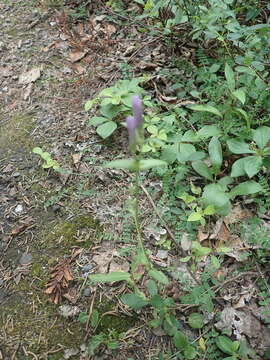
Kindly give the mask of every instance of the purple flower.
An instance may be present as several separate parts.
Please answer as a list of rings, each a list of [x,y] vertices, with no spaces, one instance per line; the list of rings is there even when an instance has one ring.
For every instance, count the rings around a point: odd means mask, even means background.
[[[136,134],[136,130],[138,130],[142,124],[143,122],[143,115],[142,117],[143,112],[143,108],[142,101],[139,96],[140,95],[134,95],[132,98],[132,104],[133,112],[134,116],[129,116],[126,118],[126,122],[127,128],[129,133],[130,143],[134,143],[135,142]]]

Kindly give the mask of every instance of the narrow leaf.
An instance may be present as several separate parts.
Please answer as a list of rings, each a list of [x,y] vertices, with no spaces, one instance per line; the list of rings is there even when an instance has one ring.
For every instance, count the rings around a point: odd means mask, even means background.
[[[156,280],[157,281],[165,285],[169,284],[169,281],[167,277],[163,272],[153,269],[149,271],[149,276]]]
[[[101,274],[89,275],[89,277],[88,277],[91,282],[97,282],[104,283],[108,282],[125,281],[130,281],[131,279],[131,277],[129,273],[125,272],[114,272],[106,274]]]
[[[139,169],[139,167],[138,162],[134,159],[121,159],[119,160],[115,160],[104,164],[104,167],[109,168],[123,169],[127,169],[131,171],[135,171]]]
[[[139,169],[142,170],[146,170],[150,169],[154,167],[166,166],[168,164],[165,161],[156,159],[146,159],[144,160],[140,160],[139,163]]]
[[[192,166],[195,171],[200,175],[204,177],[209,180],[213,180],[213,177],[211,172],[207,166],[203,161],[200,160],[192,162]]]
[[[234,73],[231,67],[226,63],[225,68],[225,76],[228,86],[229,89],[232,93],[235,89],[235,82]]]
[[[221,119],[222,117],[222,115],[218,109],[212,106],[206,104],[204,105],[197,104],[199,105],[192,105],[188,107],[190,109],[196,111],[208,112],[220,117]]]
[[[209,143],[208,149],[210,158],[211,164],[219,170],[222,164],[223,158],[222,154],[222,150],[220,142],[217,137],[213,137]]]
[[[232,92],[233,96],[235,96],[244,106],[246,99],[246,94],[243,89],[238,89]]]

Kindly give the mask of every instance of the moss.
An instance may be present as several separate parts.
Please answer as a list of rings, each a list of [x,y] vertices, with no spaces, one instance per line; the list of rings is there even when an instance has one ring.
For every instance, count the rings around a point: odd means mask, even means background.
[[[96,333],[104,333],[106,334],[110,332],[110,330],[115,330],[118,334],[127,332],[130,329],[134,326],[137,320],[137,316],[131,316],[133,317],[115,314],[115,315],[110,314],[109,312],[113,312],[115,306],[116,305],[111,302],[103,302],[105,301],[101,302],[103,303],[97,304],[97,309],[101,317],[101,319],[98,326],[96,330]],[[102,314],[106,314],[104,313],[109,313],[103,316],[102,315]]]
[[[4,153],[6,156],[8,151],[8,153],[24,151],[31,151],[34,145],[32,138],[30,134],[31,131],[34,127],[35,120],[31,114],[18,113],[8,120],[7,123],[2,126],[0,132],[0,153]]]
[[[55,244],[59,248],[59,243],[64,243],[66,249],[76,245],[80,244],[80,247],[89,247],[93,241],[95,241],[100,235],[102,229],[98,222],[90,216],[81,215],[67,221],[61,221],[56,224],[51,229],[51,227],[42,234],[43,239],[43,243],[47,248],[51,244]]]

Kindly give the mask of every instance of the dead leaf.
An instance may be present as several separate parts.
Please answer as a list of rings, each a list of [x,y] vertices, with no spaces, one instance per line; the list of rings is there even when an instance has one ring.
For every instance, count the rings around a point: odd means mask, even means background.
[[[85,68],[78,63],[77,64],[75,63],[73,64],[70,65],[70,66],[74,71],[80,75],[81,75],[85,72]]]
[[[41,67],[34,67],[36,68],[32,68],[31,70],[21,74],[19,77],[19,84],[30,84],[31,82],[35,82],[41,75]]]
[[[117,263],[117,262],[113,260],[110,264],[110,271],[108,272],[122,272],[120,271],[128,272],[130,267],[129,263],[125,261],[126,262],[121,263]]]
[[[30,83],[26,88],[23,95],[23,99],[26,100],[27,100],[29,96],[30,96],[33,89],[33,83]]]
[[[203,242],[204,240],[208,239],[209,235],[209,233],[208,232],[204,232],[202,227],[200,227],[198,231],[197,238],[199,242]]]
[[[210,239],[216,239],[220,241],[220,242],[224,244],[225,243],[229,240],[230,236],[230,232],[228,228],[224,222],[223,223],[223,219],[219,219],[216,223],[214,227],[213,232],[210,236]]]
[[[110,35],[114,34],[117,30],[115,26],[111,24],[107,24],[109,25],[106,25],[105,30],[106,28],[106,33],[108,33]]]
[[[232,224],[237,222],[242,221],[252,216],[251,211],[250,213],[247,209],[243,209],[240,205],[236,205],[231,211],[229,215],[227,215],[224,219],[224,223],[225,221],[226,225]]]
[[[82,59],[86,54],[86,52],[84,51],[73,51],[75,52],[71,52],[69,55],[70,60],[73,64],[74,63]]]
[[[9,163],[9,164],[2,169],[2,173],[10,173],[13,169],[14,168],[12,164]]]

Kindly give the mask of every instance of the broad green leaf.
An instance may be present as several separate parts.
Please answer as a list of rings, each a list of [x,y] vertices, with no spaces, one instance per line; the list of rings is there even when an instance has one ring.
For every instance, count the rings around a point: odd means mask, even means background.
[[[109,168],[123,169],[127,169],[131,171],[137,171],[139,168],[138,161],[137,161],[134,159],[121,159],[119,160],[115,160],[104,164],[104,167]]]
[[[235,70],[238,72],[243,73],[244,73],[248,74],[252,76],[256,76],[256,73],[252,68],[244,66],[236,66]]]
[[[195,161],[204,159],[206,155],[207,154],[201,151],[195,151],[195,152],[189,155],[187,159],[187,161]]]
[[[228,145],[230,151],[235,154],[256,153],[254,152],[256,151],[250,150],[249,145],[249,144],[246,143],[236,139],[231,139],[227,141],[227,145]]]
[[[182,350],[186,348],[189,344],[187,338],[182,332],[178,331],[174,334],[173,339],[173,341],[175,346],[177,349]]]
[[[107,120],[112,120],[115,116],[126,108],[118,105],[114,105],[110,103],[102,106],[101,105],[100,111],[101,115],[102,115],[107,118],[109,119]],[[108,98],[107,100],[109,100]]]
[[[141,309],[143,307],[147,305],[148,305],[149,302],[141,297],[137,295],[134,293],[130,294],[125,294],[121,296],[121,301],[126,305],[135,310]]]
[[[225,68],[225,76],[229,90],[232,92],[235,90],[235,82],[234,73],[231,67],[226,63]]]
[[[107,346],[109,349],[113,349],[113,350],[118,348],[119,346],[119,342],[116,340],[111,340],[107,342]]]
[[[181,139],[182,142],[195,142],[199,141],[197,134],[193,131],[191,130],[189,130],[185,132]]]
[[[198,257],[205,256],[211,253],[212,251],[212,249],[211,248],[202,246],[198,241],[193,241],[192,244],[192,253],[196,256]]]
[[[234,351],[232,349],[233,343],[231,339],[225,336],[218,336],[216,340],[216,344],[219,349],[226,354],[231,355],[233,355]]]
[[[246,94],[244,90],[242,89],[238,89],[232,92],[232,93],[234,97],[236,97],[244,106],[246,99]]]
[[[149,274],[150,278],[151,277],[162,284],[165,285],[169,284],[169,282],[168,278],[163,272],[158,270],[153,269],[151,270],[150,270],[148,274]]]
[[[95,350],[96,349],[102,344],[105,339],[105,335],[102,333],[101,334],[95,335],[91,337],[89,342],[88,345],[88,351],[90,355],[93,355]]]
[[[199,313],[193,313],[189,315],[188,319],[188,323],[191,328],[197,329],[201,329],[204,325],[203,316]]]
[[[99,274],[89,275],[89,277],[88,277],[91,282],[98,282],[103,283],[121,281],[129,281],[131,280],[131,276],[129,273],[125,272],[110,272],[112,273],[104,274]]]
[[[210,216],[211,215],[215,214],[216,211],[214,206],[213,205],[209,205],[203,210],[203,214],[206,215]]]
[[[244,166],[245,158],[240,158],[242,159],[239,159],[233,163],[231,171],[231,177],[237,177],[246,175],[245,169]]]
[[[89,316],[88,313],[84,312],[81,312],[78,317],[79,322],[83,324],[87,323],[88,321]]]
[[[139,169],[142,170],[146,170],[150,169],[154,167],[166,166],[168,164],[165,161],[156,159],[146,159],[144,160],[140,160],[139,163]]]
[[[220,208],[225,206],[228,202],[229,198],[228,194],[224,192],[223,186],[219,184],[211,184],[206,186],[205,187],[202,196],[203,202],[207,205],[212,205],[216,208]]]
[[[104,124],[98,126],[96,130],[98,134],[99,135],[104,139],[108,137],[116,130],[117,126],[117,124],[116,123],[112,121],[107,121],[109,122],[103,123]]]
[[[216,168],[217,169],[216,173],[218,173],[223,161],[222,150],[220,142],[217,137],[213,137],[209,143],[208,150],[209,151],[209,155],[212,166]]]
[[[175,317],[175,316],[171,314],[172,315],[166,315],[163,324],[164,331],[170,336],[174,336],[178,330],[179,326],[179,322],[178,321]]]
[[[194,221],[198,221],[202,220],[203,216],[202,217],[202,213],[198,212],[192,212],[189,216],[187,220],[187,221],[192,222]]]
[[[199,105],[191,105],[187,107],[191,109],[191,110],[204,112],[208,112],[220,117],[221,119],[222,117],[222,115],[218,109],[212,106],[205,104],[206,105],[201,105],[197,104]]]
[[[186,162],[192,154],[196,152],[196,148],[193,145],[184,143],[181,143],[177,144],[177,160],[182,163]]]
[[[190,345],[188,346],[184,349],[184,358],[187,360],[192,360],[196,358],[198,354],[197,353],[194,347]]]
[[[85,103],[84,109],[85,107],[85,111],[87,111],[91,109],[93,105],[99,101],[99,99],[97,98],[93,98],[95,99],[89,100]]]
[[[262,149],[266,146],[270,139],[270,127],[264,126],[261,127],[253,131],[253,139],[256,143],[259,148]]]
[[[207,138],[217,136],[221,134],[221,131],[218,126],[214,125],[205,125],[199,130],[197,134],[199,138]]]
[[[223,186],[227,187],[227,185],[229,185],[233,183],[235,181],[231,178],[233,177],[227,176],[224,177],[218,180],[218,183]]]
[[[159,309],[161,310],[164,306],[165,305],[162,296],[161,296],[157,294],[155,295],[150,299],[150,303],[154,308]]]
[[[211,172],[207,165],[203,162],[203,161],[200,160],[192,162],[192,166],[195,171],[200,175],[204,177],[209,180],[213,180],[213,177]]]
[[[92,117],[88,122],[87,124],[90,126],[92,125],[93,126],[97,126],[103,123],[108,121],[108,119],[104,117]]]
[[[244,166],[244,169],[249,178],[253,177],[253,176],[259,172],[262,166],[262,157],[260,156],[247,156],[249,157],[245,157],[243,162]]]
[[[249,120],[249,117],[247,113],[247,112],[242,109],[238,108],[234,108],[233,111],[240,114],[246,121],[248,124]]]
[[[236,196],[239,196],[253,194],[263,190],[262,186],[258,183],[254,181],[247,181],[242,183],[241,183],[233,188],[230,192],[229,194],[232,199]]]
[[[150,296],[153,297],[151,296],[157,295],[158,291],[158,288],[156,282],[153,280],[151,279],[146,282],[146,286]]]
[[[32,149],[32,152],[36,154],[40,155],[44,152],[43,151],[40,147],[36,147]]]

